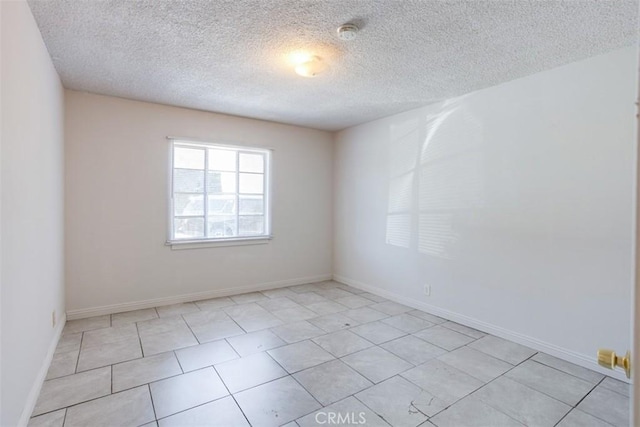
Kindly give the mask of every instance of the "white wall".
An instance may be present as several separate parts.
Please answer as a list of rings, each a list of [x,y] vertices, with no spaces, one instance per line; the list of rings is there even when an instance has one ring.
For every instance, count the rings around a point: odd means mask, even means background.
[[[26,422],[34,405],[64,319],[63,228],[63,89],[27,4],[20,2],[0,2],[1,14],[1,84],[2,88],[1,107],[2,114],[1,197],[1,342],[1,426],[13,426]],[[57,312],[58,329],[52,327],[52,310]]]
[[[329,278],[332,272],[332,167],[333,145],[332,135],[326,132],[268,122],[70,91],[66,91],[66,246],[67,308],[72,317],[166,302],[176,296],[205,293],[246,291],[255,286],[270,286]],[[212,141],[273,147],[273,240],[265,245],[226,247],[186,250],[173,250],[164,244],[167,239],[167,222],[169,145],[166,136],[192,137]]]
[[[371,287],[386,295],[533,346],[586,365],[593,364],[597,347],[610,347],[622,352],[630,348],[632,269],[633,203],[635,144],[636,48],[627,48],[503,84],[448,101],[345,130],[338,135],[335,150],[335,273],[338,280]],[[432,285],[432,296],[423,295],[424,284]]]

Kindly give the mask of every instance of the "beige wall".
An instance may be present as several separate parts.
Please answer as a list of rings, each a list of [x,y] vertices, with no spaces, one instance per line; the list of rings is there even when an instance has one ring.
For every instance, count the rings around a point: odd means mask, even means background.
[[[52,327],[52,311],[56,310],[58,325],[62,327],[64,308],[63,259],[63,89],[26,1],[0,2],[1,18],[1,123],[1,294],[1,376],[0,425],[13,426],[25,423],[34,405],[60,330]]]
[[[330,277],[332,270],[332,169],[333,143],[331,133],[249,119],[70,91],[66,91],[66,238],[67,308],[71,315],[86,315],[164,302],[178,296],[223,291],[247,290],[255,286],[302,282]],[[173,250],[166,245],[169,166],[169,143],[166,136],[192,137],[214,142],[266,146],[274,149],[273,160],[272,241],[265,245]]]

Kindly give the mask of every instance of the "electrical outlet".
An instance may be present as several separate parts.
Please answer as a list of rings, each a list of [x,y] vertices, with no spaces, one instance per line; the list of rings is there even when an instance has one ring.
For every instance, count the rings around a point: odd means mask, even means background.
[[[429,285],[424,285],[424,293],[426,296],[430,296],[431,294],[431,286]]]
[[[56,312],[54,309],[52,312],[52,327],[55,328],[56,324]]]

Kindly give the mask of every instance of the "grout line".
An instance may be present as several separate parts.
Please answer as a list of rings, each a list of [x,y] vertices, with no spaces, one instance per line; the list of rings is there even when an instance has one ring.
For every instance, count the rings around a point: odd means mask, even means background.
[[[147,386],[150,398],[152,404],[152,408],[154,413],[154,418],[157,423],[158,420],[154,402],[153,395],[150,388],[150,383],[148,383]]]
[[[85,331],[82,331],[82,332],[79,349],[78,352],[78,356],[76,362],[76,364],[74,370],[74,374],[78,372],[77,371],[79,363],[80,354],[82,350],[82,346],[84,338],[84,335]]]
[[[180,362],[179,358],[178,358],[176,350],[173,350],[172,352],[174,355],[183,374],[185,373],[185,371]]]

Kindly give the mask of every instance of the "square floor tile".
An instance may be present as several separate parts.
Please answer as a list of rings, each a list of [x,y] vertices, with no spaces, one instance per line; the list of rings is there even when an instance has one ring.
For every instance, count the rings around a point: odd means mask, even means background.
[[[408,313],[414,316],[430,322],[434,324],[440,324],[446,322],[447,320],[429,313],[419,310],[413,310],[409,312]]]
[[[229,344],[225,340],[220,340],[181,349],[175,352],[183,372],[187,372],[239,358],[237,354]]]
[[[183,316],[200,343],[218,340],[234,336],[240,335],[245,333],[243,329],[238,326],[226,313],[219,311],[203,311]]]
[[[521,423],[488,405],[473,396],[469,396],[461,400],[429,420],[439,427],[524,427]]]
[[[286,289],[288,289],[293,292],[298,294],[311,292],[323,289],[317,286],[319,285],[315,283],[311,283],[309,284],[304,284],[291,286]]]
[[[117,363],[139,358],[143,357],[140,343],[140,339],[136,336],[134,337],[110,343],[87,346],[83,345],[78,360],[77,371],[80,372]]]
[[[242,304],[251,303],[268,299],[265,295],[260,292],[252,292],[248,293],[240,294],[229,297],[237,304]]]
[[[225,297],[219,297],[221,298],[216,298],[197,301],[194,303],[203,311],[213,311],[221,309],[225,307],[231,306],[236,304],[231,298]]]
[[[599,419],[581,411],[577,409],[573,409],[569,414],[562,419],[560,423],[557,424],[557,427],[586,427],[584,426],[593,427],[611,427],[611,424],[605,422]]]
[[[271,329],[272,332],[288,343],[292,343],[323,335],[325,332],[317,327],[306,321],[302,321],[279,326]]]
[[[294,378],[324,406],[339,401],[372,385],[372,383],[340,360],[334,360],[294,374]]]
[[[197,345],[198,342],[191,331],[187,329],[188,330],[180,330],[152,335],[146,335],[141,338],[143,353],[145,357],[190,346]]]
[[[332,300],[336,300],[348,297],[354,296],[355,295],[345,290],[337,288],[329,289],[324,289],[316,291],[317,294],[325,298]]]
[[[386,324],[408,333],[412,333],[434,326],[434,324],[425,320],[411,315],[412,314],[405,313],[393,316],[380,321]]]
[[[259,301],[256,303],[268,311],[273,312],[279,310],[289,309],[294,308],[298,308],[303,307],[297,303],[286,297],[282,297],[280,298],[275,298]]]
[[[285,288],[275,288],[277,289],[273,289],[262,291],[261,291],[263,294],[269,298],[276,298],[289,297],[295,293],[289,289]]]
[[[50,380],[44,382],[38,399],[32,414],[34,416],[62,408],[107,395],[111,393],[111,368],[107,367]]]
[[[412,311],[412,308],[395,302],[389,301],[384,301],[386,302],[377,303],[371,306],[371,308],[384,313],[388,315],[393,316],[407,312]]]
[[[35,417],[31,418],[28,423],[28,427],[63,427],[63,425],[66,413],[66,409],[63,409],[45,414]]]
[[[130,323],[153,319],[159,317],[154,307],[147,309],[136,310],[125,312],[113,314],[111,316],[111,323],[113,327],[118,326]]]
[[[75,373],[78,359],[79,351],[75,350],[76,351],[62,352],[55,352],[48,370],[46,378],[47,380],[69,375]]]
[[[447,406],[444,402],[403,378],[396,376],[356,394],[355,397],[370,408],[393,426],[414,427],[424,422],[431,416],[439,412]]]
[[[320,316],[322,316],[340,312],[348,310],[348,308],[343,305],[333,301],[326,301],[324,302],[320,302],[306,305],[307,308],[315,313]]]
[[[298,419],[296,425],[302,427],[316,427],[319,425],[344,426],[362,425],[368,427],[389,427],[389,425],[378,415],[358,400],[352,396],[323,408],[317,411]]]
[[[627,397],[601,386],[597,386],[576,408],[588,414],[596,417],[612,425],[616,426],[625,427],[629,425],[630,407],[629,409],[630,402]]]
[[[605,376],[592,370],[574,364],[557,358],[544,353],[539,352],[530,359],[535,361],[559,370],[585,380],[595,385],[602,380]]]
[[[243,329],[247,332],[252,332],[281,325],[283,322],[268,311],[255,303],[249,303],[225,308],[226,313]]]
[[[561,420],[569,411],[571,407],[541,393],[503,376],[495,380],[479,390],[473,395],[488,405],[510,416],[523,424],[530,426],[553,426]]]
[[[216,370],[231,393],[235,393],[288,375],[286,371],[266,353],[259,353],[216,365]]]
[[[85,332],[82,339],[82,348],[93,346],[109,344],[133,338],[138,338],[138,334],[136,326],[134,323],[131,323],[118,326],[98,329]]]
[[[376,346],[345,356],[342,361],[374,383],[380,382],[391,377],[414,367],[413,365],[408,362],[381,348]]]
[[[290,373],[292,373],[315,366],[334,359],[332,355],[313,342],[307,340],[268,351],[269,355],[273,357],[282,367]]]
[[[269,330],[263,330],[229,338],[227,340],[233,347],[240,356],[245,356],[279,347],[286,344],[284,341]]]
[[[287,323],[302,321],[318,316],[316,313],[304,307],[300,306],[298,307],[272,311],[274,315],[284,322]]]
[[[164,306],[156,307],[157,314],[161,317],[169,317],[173,316],[186,314],[194,312],[201,311],[196,304],[192,302],[188,302],[186,303],[181,303],[169,305]]]
[[[63,331],[63,335],[75,333],[97,329],[111,327],[111,315],[104,315],[102,316],[98,316],[81,319],[71,320],[67,321],[64,327]]]
[[[297,303],[305,306],[311,304],[321,302],[325,302],[329,301],[328,299],[323,297],[319,295],[314,292],[308,292],[306,293],[300,293],[293,295],[289,296],[290,299]]]
[[[129,425],[135,426],[154,421],[155,417],[153,407],[147,386],[143,386],[115,394],[68,408],[64,426],[70,427],[101,426],[107,427]]]
[[[215,425],[221,426],[246,427],[250,427],[244,416],[232,397],[229,396],[176,414],[159,420],[159,427],[201,427],[211,425],[215,421]]]
[[[243,412],[247,417],[251,425],[268,427],[273,426],[279,426],[285,424],[320,408],[320,404],[301,386],[289,376],[240,392],[234,396]]]
[[[455,322],[448,321],[441,324],[442,326],[463,334],[467,335],[473,338],[477,339],[481,338],[487,334],[478,330],[459,324]]]
[[[418,332],[413,335],[428,342],[445,349],[446,350],[451,351],[462,346],[470,343],[474,341],[474,339],[468,336],[438,325]]]
[[[309,320],[309,322],[323,330],[325,332],[334,332],[339,330],[346,329],[359,324],[360,322],[345,316],[341,313],[335,313],[321,316]]]
[[[616,392],[628,397],[630,398],[632,385],[610,377],[606,377],[602,382],[600,386]]]
[[[513,365],[493,357],[481,352],[465,346],[448,353],[441,355],[438,359],[483,382],[489,382],[513,368]]]
[[[386,314],[368,307],[360,307],[362,308],[348,310],[343,313],[346,316],[360,323],[366,323],[375,321],[383,319],[390,316]]]
[[[83,332],[77,333],[70,333],[61,335],[61,336],[56,347],[55,353],[67,352],[74,351],[79,351],[81,344]]]
[[[367,292],[362,292],[358,294],[360,296],[371,300],[372,301],[377,302],[375,303],[383,302],[387,301],[387,299],[377,295]]]
[[[534,361],[528,360],[508,372],[505,376],[509,378],[554,398],[569,405],[574,406],[578,404],[591,390],[594,386],[590,383],[586,381]]]
[[[469,346],[492,356],[503,360],[513,365],[517,365],[537,353],[536,351],[527,347],[490,335],[488,335],[468,345]]]
[[[401,374],[405,378],[409,380],[431,394],[448,404],[451,404],[476,390],[484,384],[476,379],[459,370],[436,359],[433,359],[417,367]]]
[[[192,330],[197,327],[211,323],[222,321],[229,320],[231,319],[228,314],[221,310],[204,310],[190,313],[182,315],[182,317],[186,323]]]
[[[210,367],[191,372],[149,384],[157,418],[162,418],[176,413],[223,397],[229,394],[223,383],[215,371],[213,367]]]
[[[354,296],[349,296],[341,298],[336,299],[335,302],[352,309],[358,308],[374,304],[374,302],[366,298],[356,295],[352,295]]]
[[[380,344],[406,335],[407,333],[379,321],[365,324],[351,328],[350,331],[355,333],[364,338],[376,344]]]
[[[140,337],[143,338],[147,336],[178,331],[189,331],[187,324],[181,316],[174,316],[170,317],[166,317],[137,322],[138,333]]]
[[[313,339],[314,342],[319,345],[330,353],[337,357],[341,357],[372,346],[372,343],[357,335],[347,330],[342,330],[318,337]]]
[[[427,361],[446,353],[447,351],[441,348],[411,335],[408,335],[382,344],[381,347],[391,352],[405,360],[417,366]]]
[[[183,374],[174,353],[165,353],[153,356],[113,365],[112,367],[113,373],[113,392],[116,392],[176,375]],[[101,368],[109,370],[109,368]]]

